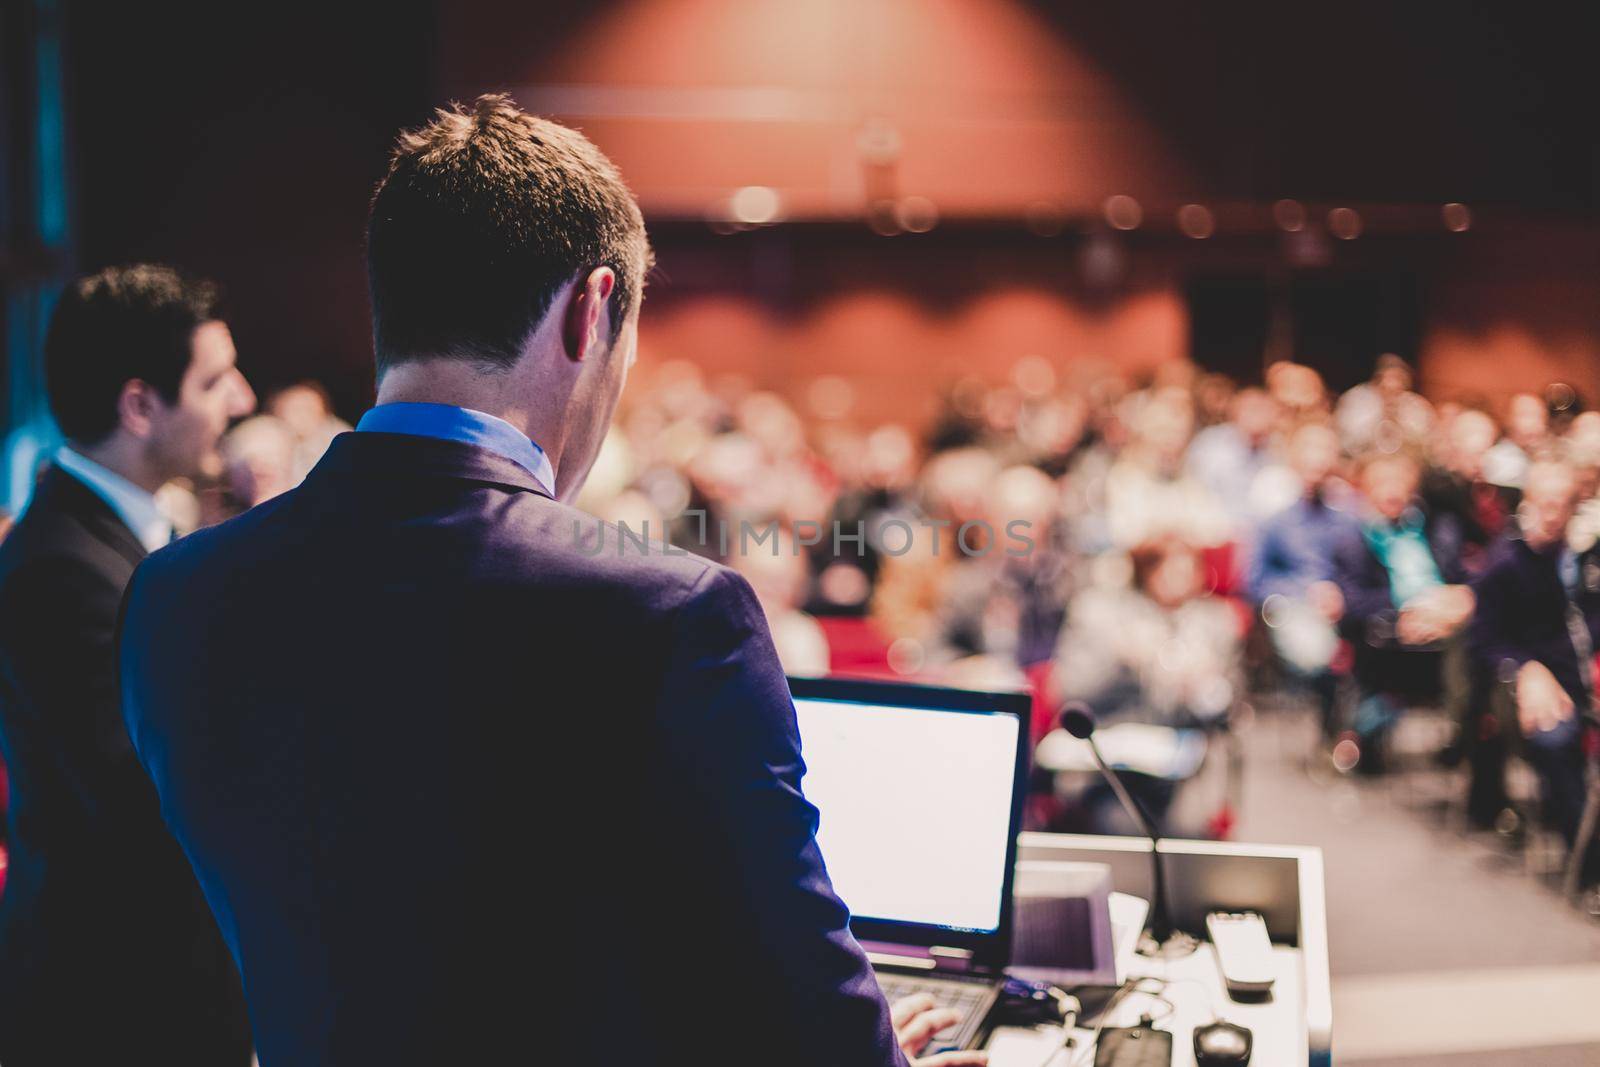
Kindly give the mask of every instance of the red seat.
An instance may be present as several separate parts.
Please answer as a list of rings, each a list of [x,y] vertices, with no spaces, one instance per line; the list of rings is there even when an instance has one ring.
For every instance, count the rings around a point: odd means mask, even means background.
[[[870,618],[845,616],[819,616],[817,620],[829,643],[830,673],[878,677],[898,677],[889,665],[888,656],[889,642]]]

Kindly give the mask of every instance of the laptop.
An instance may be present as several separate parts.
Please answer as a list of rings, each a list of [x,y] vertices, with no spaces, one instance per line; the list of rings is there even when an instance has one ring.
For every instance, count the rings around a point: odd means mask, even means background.
[[[887,1000],[928,992],[939,1005],[960,1011],[962,1020],[936,1035],[922,1055],[974,1047],[1000,992],[1010,953],[1013,917],[1012,884],[1024,792],[1029,696],[1019,693],[988,693],[893,683],[830,679],[790,679],[806,768],[802,791],[820,813],[818,844],[837,893],[852,911],[851,930],[867,952]]]

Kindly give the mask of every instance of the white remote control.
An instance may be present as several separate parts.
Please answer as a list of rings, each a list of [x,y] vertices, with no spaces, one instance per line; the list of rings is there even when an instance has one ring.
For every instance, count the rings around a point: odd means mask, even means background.
[[[1226,987],[1231,995],[1260,996],[1270,991],[1275,981],[1270,939],[1263,918],[1256,912],[1216,912],[1207,914],[1207,928]]]

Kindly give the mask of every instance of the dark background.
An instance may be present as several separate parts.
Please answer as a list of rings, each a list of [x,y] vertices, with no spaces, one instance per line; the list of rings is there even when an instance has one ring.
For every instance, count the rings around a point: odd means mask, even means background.
[[[234,327],[245,368],[264,389],[306,376],[324,379],[346,416],[360,411],[371,385],[361,246],[364,208],[396,129],[425,120],[447,85],[503,86],[616,5],[468,4],[182,5],[61,2],[72,236],[69,271],[138,259],[165,259],[221,280],[231,295]],[[1390,203],[1468,201],[1479,218],[1560,230],[1592,228],[1597,216],[1595,15],[1560,6],[1360,3],[1292,4],[1035,4],[1052,27],[1097,62],[1175,146],[1194,177],[1195,195],[1264,205],[1281,196]],[[1286,275],[1271,234],[1228,250],[1167,235],[1143,237],[1150,266],[1132,272],[1180,278],[1196,358],[1247,377],[1257,370],[1274,300],[1291,302],[1299,346],[1341,385],[1360,377],[1378,347],[1415,348],[1427,280],[1449,269],[1449,254],[1428,246],[1403,253],[1398,275],[1380,250],[1349,257],[1335,270]],[[884,263],[910,289],[937,291],[943,254],[958,255],[973,242],[1021,249],[1007,258],[1018,272],[1049,276],[1072,261],[1075,233],[1022,248],[1016,224],[975,237],[944,228],[925,239],[921,272],[885,246]],[[656,227],[661,266],[652,299],[749,280],[723,280],[703,226]],[[10,197],[27,185],[27,57],[10,33],[6,62]],[[14,210],[5,262],[9,281],[64,269],[18,238]],[[834,239],[788,236],[765,283],[773,301],[798,300],[782,262]],[[875,261],[870,241],[844,241],[853,263],[870,274]],[[35,16],[26,4],[6,17],[14,30]],[[452,42],[441,61],[440,34]]]

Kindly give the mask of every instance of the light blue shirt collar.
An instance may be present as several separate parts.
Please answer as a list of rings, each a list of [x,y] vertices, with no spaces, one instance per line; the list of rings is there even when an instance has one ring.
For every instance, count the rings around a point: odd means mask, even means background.
[[[153,494],[64,444],[57,452],[55,460],[57,466],[85,484],[103,500],[129,529],[149,553],[169,544],[173,535],[173,523],[161,510]]]
[[[487,449],[515,462],[529,472],[553,498],[555,491],[555,472],[543,449],[505,420],[483,412],[452,405],[429,403],[395,402],[376,406],[363,415],[355,428],[357,432],[378,432],[430,437],[458,441]]]

